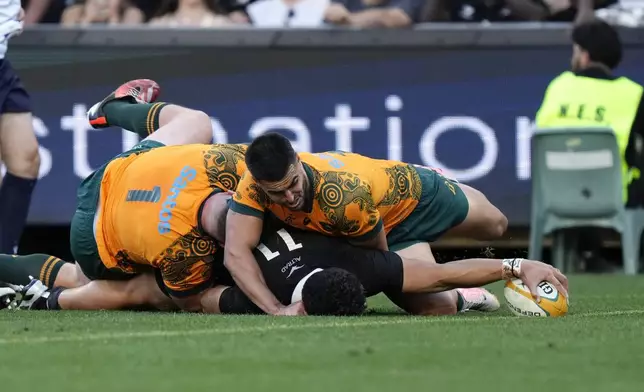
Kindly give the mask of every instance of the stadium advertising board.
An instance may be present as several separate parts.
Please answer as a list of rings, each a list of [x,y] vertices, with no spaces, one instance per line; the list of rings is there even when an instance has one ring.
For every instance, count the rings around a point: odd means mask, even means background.
[[[298,151],[346,150],[381,158],[394,159],[424,165],[441,167],[457,179],[481,190],[508,215],[512,226],[524,226],[529,220],[530,164],[530,139],[533,119],[548,81],[568,66],[569,49],[562,47],[516,47],[509,50],[490,48],[477,49],[367,48],[363,50],[331,49],[272,50],[266,49],[222,49],[210,52],[202,49],[177,49],[138,57],[130,51],[116,48],[92,61],[53,61],[50,55],[36,56],[38,48],[17,48],[14,61],[33,96],[36,130],[41,146],[41,180],[36,191],[30,217],[30,223],[68,224],[74,211],[76,187],[81,180],[111,157],[138,142],[137,136],[117,129],[89,130],[84,111],[123,81],[133,78],[148,77],[156,79],[162,85],[162,99],[206,111],[212,117],[214,141],[219,143],[246,142],[267,131],[279,131],[291,138]],[[644,49],[629,50],[620,72],[642,83],[644,76]],[[74,56],[87,58],[81,48]]]

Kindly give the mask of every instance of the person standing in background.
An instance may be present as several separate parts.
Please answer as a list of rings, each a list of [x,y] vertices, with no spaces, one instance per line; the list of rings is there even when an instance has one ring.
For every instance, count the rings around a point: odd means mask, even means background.
[[[20,0],[0,0],[0,149],[7,171],[0,187],[0,253],[9,254],[17,253],[18,244],[26,222],[33,189],[37,181],[40,160],[37,140],[33,129],[30,98],[8,60],[5,59],[9,39],[22,32],[24,15]]]
[[[623,50],[618,32],[606,22],[591,19],[577,23],[572,33],[573,49],[572,70],[564,72],[553,80],[548,87],[541,107],[536,116],[536,124],[538,128],[594,126],[608,126],[614,130],[622,163],[622,176],[625,207],[638,207],[644,205],[644,199],[641,190],[640,171],[644,169],[642,158],[642,146],[644,138],[644,102],[642,98],[644,89],[641,85],[625,77],[616,77],[613,72],[622,60]],[[607,272],[616,268],[605,262],[599,255],[601,241],[597,237],[597,230],[579,233],[584,237],[580,251],[588,272]]]

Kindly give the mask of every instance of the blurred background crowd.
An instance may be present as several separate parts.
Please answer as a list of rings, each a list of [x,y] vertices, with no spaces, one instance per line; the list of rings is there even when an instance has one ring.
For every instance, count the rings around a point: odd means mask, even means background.
[[[596,10],[597,16],[613,23],[628,26],[644,26],[644,0],[22,0],[26,13],[26,24],[47,23],[58,23],[64,26],[87,26],[97,24],[116,26],[144,25],[168,28],[178,27],[201,28],[215,28],[239,26],[312,28],[326,26],[340,26],[386,28],[399,28],[427,22],[497,22],[548,21],[563,22],[572,21],[581,13]]]

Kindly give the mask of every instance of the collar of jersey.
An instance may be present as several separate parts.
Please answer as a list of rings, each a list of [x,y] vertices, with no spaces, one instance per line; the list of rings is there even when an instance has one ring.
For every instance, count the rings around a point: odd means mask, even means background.
[[[616,79],[616,77],[602,68],[600,67],[594,67],[592,66],[585,69],[575,73],[575,75],[585,77],[597,79],[612,80]]]
[[[309,278],[316,273],[320,272],[323,270],[319,268],[317,268],[308,274],[298,282],[292,294],[291,300],[291,304],[302,300],[302,292],[304,285]]]

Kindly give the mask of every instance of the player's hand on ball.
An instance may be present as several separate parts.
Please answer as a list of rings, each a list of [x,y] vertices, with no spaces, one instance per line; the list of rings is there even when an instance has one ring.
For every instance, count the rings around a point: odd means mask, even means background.
[[[519,278],[526,285],[537,302],[539,301],[538,286],[542,281],[546,281],[550,283],[561,293],[568,299],[568,281],[566,276],[557,269],[550,265],[534,260],[522,260],[521,269]]]

